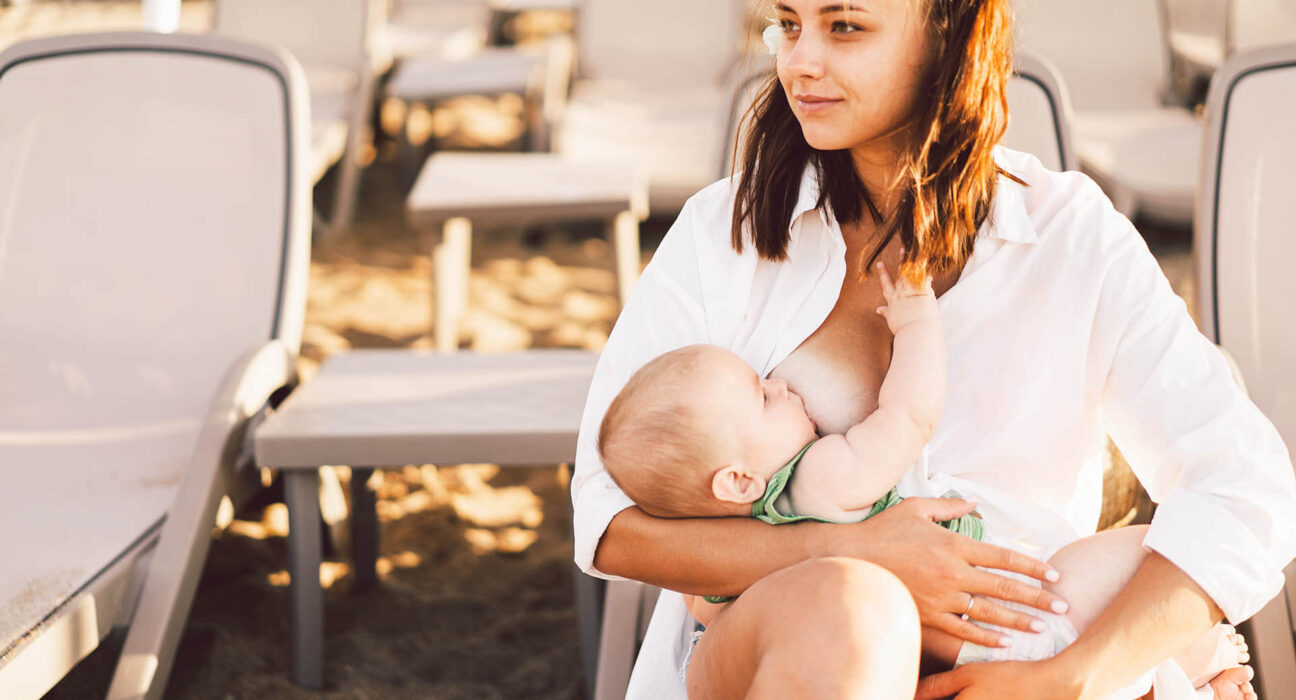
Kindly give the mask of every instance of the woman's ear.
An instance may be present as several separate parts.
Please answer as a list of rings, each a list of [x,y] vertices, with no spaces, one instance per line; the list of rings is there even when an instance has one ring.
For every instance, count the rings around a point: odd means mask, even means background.
[[[766,488],[766,481],[763,477],[745,471],[741,465],[735,464],[723,468],[714,475],[712,483],[713,495],[721,501],[739,504],[750,504],[756,501],[764,495]]]

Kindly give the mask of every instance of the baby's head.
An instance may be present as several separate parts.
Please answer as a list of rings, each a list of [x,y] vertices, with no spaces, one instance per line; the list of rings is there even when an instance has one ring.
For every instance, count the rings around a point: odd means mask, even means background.
[[[661,517],[692,517],[748,514],[752,503],[764,493],[767,480],[817,434],[800,398],[782,380],[761,378],[737,354],[712,345],[692,345],[667,353],[642,366],[629,380],[607,410],[599,432],[598,447],[606,469],[626,494],[648,513]]]

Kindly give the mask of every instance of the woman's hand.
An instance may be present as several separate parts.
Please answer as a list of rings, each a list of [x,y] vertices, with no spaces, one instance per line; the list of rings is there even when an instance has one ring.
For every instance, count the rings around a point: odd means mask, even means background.
[[[951,697],[960,700],[1074,700],[1082,696],[1081,689],[1068,683],[1067,677],[1050,669],[1047,661],[1004,661],[967,664],[947,672],[928,676],[920,680],[915,700],[938,700]]]
[[[1030,631],[1033,617],[997,605],[992,599],[1011,600],[1040,610],[1061,612],[1065,610],[1059,597],[1034,586],[978,568],[1001,569],[1044,580],[1057,575],[1046,563],[1014,551],[981,542],[949,531],[936,523],[971,513],[976,503],[955,499],[910,498],[857,525],[826,525],[819,536],[832,538],[821,555],[856,556],[887,568],[907,586],[915,600],[922,625],[983,646],[1004,646],[1001,634],[976,625],[963,618],[973,594],[976,598],[968,617],[1010,629]]]

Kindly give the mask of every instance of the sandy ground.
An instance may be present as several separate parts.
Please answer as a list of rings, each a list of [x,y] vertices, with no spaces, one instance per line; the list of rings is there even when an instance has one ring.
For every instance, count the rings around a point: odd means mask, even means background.
[[[569,506],[566,468],[503,469],[490,465],[414,465],[376,478],[382,527],[381,586],[355,594],[344,556],[332,551],[322,573],[325,583],[328,698],[574,698],[582,695],[572,577]],[[274,487],[216,536],[181,644],[167,698],[316,698],[288,683],[286,512]],[[407,177],[392,143],[373,150],[362,184],[357,225],[346,237],[314,245],[301,370],[307,378],[329,354],[350,348],[426,346],[430,315],[430,262],[416,232],[404,226],[402,210]],[[469,310],[460,338],[462,348],[485,351],[540,347],[602,348],[617,312],[610,254],[598,224],[476,232]],[[136,27],[138,6],[120,2],[60,3],[0,9],[0,45],[56,27],[70,29]],[[514,101],[477,99],[420,116],[426,128],[452,144],[512,147],[521,117]],[[120,649],[121,637],[115,634],[46,697],[101,697]],[[1191,299],[1191,263],[1187,231],[1144,223],[1142,229],[1178,291]],[[1123,518],[1136,504],[1137,493],[1119,467],[1111,472],[1109,522]],[[646,259],[670,222],[650,220],[642,232]],[[186,2],[184,25],[200,28],[205,21],[205,4]],[[333,185],[330,176],[317,187],[318,205],[326,212]],[[409,115],[383,110],[378,129]]]

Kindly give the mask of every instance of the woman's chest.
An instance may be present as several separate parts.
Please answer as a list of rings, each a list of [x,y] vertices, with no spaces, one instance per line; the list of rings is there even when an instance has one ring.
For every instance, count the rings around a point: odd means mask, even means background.
[[[886,303],[876,273],[865,277],[863,273],[867,251],[857,246],[847,245],[845,275],[833,306],[820,326],[774,367],[769,376],[784,379],[792,390],[804,399],[807,411],[825,433],[842,433],[877,409],[880,389],[891,361],[893,336],[884,319],[876,310]],[[879,258],[894,275],[901,260],[899,245],[891,244]],[[956,280],[957,270],[937,277],[934,284],[938,293],[948,290]]]

